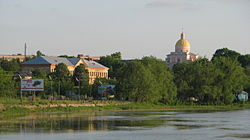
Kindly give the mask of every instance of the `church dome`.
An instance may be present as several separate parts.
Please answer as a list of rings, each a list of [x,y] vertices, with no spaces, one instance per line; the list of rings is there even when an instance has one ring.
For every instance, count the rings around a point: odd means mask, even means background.
[[[188,40],[186,39],[185,38],[185,34],[183,33],[181,33],[181,37],[180,40],[178,40],[175,46],[175,52],[190,52],[190,44]]]

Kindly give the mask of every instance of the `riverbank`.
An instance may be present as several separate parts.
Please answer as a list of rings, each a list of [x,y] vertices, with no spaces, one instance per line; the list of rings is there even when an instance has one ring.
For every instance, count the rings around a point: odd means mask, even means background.
[[[0,117],[1,119],[26,115],[30,113],[49,112],[76,112],[99,111],[153,111],[151,110],[163,111],[218,111],[236,110],[245,109],[250,109],[250,103],[242,103],[227,105],[199,105],[195,104],[185,105],[167,105],[161,104],[139,103],[132,102],[116,101],[95,101],[97,100],[91,101],[79,101],[61,100],[57,101],[39,100],[32,102],[25,101],[21,102],[16,99],[9,99],[1,100],[0,98]]]

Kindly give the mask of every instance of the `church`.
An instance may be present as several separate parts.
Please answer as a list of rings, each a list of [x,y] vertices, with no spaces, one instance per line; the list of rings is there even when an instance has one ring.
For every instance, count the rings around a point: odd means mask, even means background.
[[[171,52],[171,53],[167,55],[166,61],[170,68],[171,68],[175,65],[173,64],[184,62],[190,61],[194,61],[198,59],[198,55],[193,53],[191,53],[190,48],[190,44],[188,40],[186,38],[185,40],[185,35],[182,31],[180,38],[177,42],[175,46],[175,52]]]

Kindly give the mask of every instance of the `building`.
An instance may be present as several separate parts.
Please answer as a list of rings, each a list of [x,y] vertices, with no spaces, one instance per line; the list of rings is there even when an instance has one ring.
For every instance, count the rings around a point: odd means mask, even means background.
[[[33,55],[25,55],[27,56],[20,54],[15,54],[17,55],[14,54],[12,55],[0,55],[0,59],[1,59],[5,60],[10,61],[14,59],[18,59],[21,63],[22,62],[25,60],[25,56],[27,58],[31,58],[35,56]]]
[[[92,60],[90,60],[79,58],[70,58],[58,57],[40,56],[41,57],[37,57],[25,62],[21,63],[21,70],[24,71],[31,71],[37,69],[39,69],[45,72],[49,73],[54,71],[56,67],[59,63],[64,63],[67,67],[71,75],[72,74],[73,75],[75,68],[81,64],[84,64],[86,69],[88,70],[89,78],[89,83],[92,84],[93,84],[95,79],[98,78],[108,78],[108,70],[110,69]]]
[[[180,39],[177,42],[175,46],[175,52],[171,52],[171,53],[167,55],[166,61],[169,66],[170,67],[172,68],[174,64],[182,62],[190,61],[194,61],[198,59],[198,55],[197,55],[193,53],[191,53],[190,48],[190,44],[188,40],[186,38],[185,40],[185,35],[182,31]]]
[[[80,54],[79,53],[77,57],[83,59],[92,60],[96,61],[100,60],[100,57],[98,56],[91,56]]]

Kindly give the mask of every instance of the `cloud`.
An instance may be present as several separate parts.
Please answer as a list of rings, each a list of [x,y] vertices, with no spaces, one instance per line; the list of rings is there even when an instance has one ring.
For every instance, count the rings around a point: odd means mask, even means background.
[[[166,7],[173,7],[177,8],[175,7],[184,8],[190,8],[194,7],[194,4],[187,2],[186,2],[182,0],[156,0],[150,3],[148,3],[147,2],[146,7],[151,8]]]

